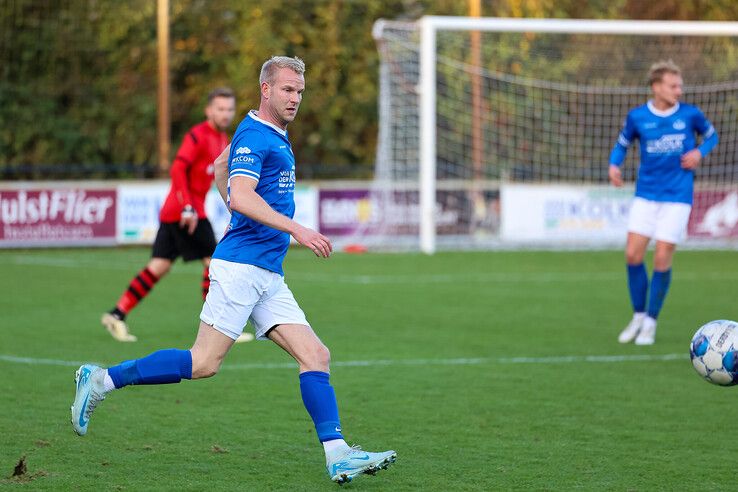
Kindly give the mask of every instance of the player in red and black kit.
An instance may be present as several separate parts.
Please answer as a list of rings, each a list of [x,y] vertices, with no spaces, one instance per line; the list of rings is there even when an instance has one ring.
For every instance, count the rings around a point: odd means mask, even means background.
[[[225,131],[230,125],[235,115],[235,96],[232,90],[220,87],[209,94],[205,110],[206,120],[190,129],[184,138],[170,169],[171,187],[160,213],[160,227],[153,245],[152,257],[144,269],[133,278],[113,309],[103,315],[101,321],[104,326],[116,340],[127,342],[136,341],[136,337],[130,334],[124,318],[151,290],[158,281],[169,272],[173,262],[181,255],[185,262],[200,259],[203,264],[202,291],[204,299],[209,289],[209,262],[217,242],[205,211],[205,199],[214,179],[213,163],[228,144],[228,137]]]

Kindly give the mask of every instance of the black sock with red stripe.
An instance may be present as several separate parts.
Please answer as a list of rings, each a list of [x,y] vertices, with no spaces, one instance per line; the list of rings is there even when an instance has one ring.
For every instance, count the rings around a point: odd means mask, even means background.
[[[204,301],[209,291],[210,284],[209,273],[209,268],[205,267],[203,272],[202,283],[202,293],[203,299]]]
[[[143,268],[131,281],[127,289],[121,296],[111,314],[115,315],[122,319],[142,300],[146,297],[159,279],[147,268]]]

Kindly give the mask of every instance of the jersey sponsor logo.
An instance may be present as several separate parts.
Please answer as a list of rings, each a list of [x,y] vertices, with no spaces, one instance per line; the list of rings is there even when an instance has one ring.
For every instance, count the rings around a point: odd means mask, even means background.
[[[679,119],[677,119],[672,125],[675,130],[683,130],[686,128],[686,124],[683,120]]]
[[[656,140],[650,140],[646,141],[646,152],[653,154],[662,154],[681,153],[684,147],[683,142],[686,137],[686,134],[667,134]]]
[[[235,152],[236,155],[243,154],[249,154],[251,153],[251,149],[245,146],[241,146],[243,147],[238,147]]]
[[[231,162],[234,164],[241,163],[248,163],[250,164],[255,162],[255,158],[253,156],[243,155],[239,155],[241,156],[234,157]]]
[[[291,171],[284,170],[280,171],[278,182],[279,193],[282,194],[290,192],[294,192],[294,190],[296,179],[295,171],[295,167],[293,164]]]

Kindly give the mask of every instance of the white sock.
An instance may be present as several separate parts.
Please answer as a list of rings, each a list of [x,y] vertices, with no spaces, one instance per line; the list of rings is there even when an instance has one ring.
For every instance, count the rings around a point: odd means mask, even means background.
[[[331,454],[336,450],[340,448],[349,448],[348,444],[346,443],[344,439],[335,439],[333,440],[325,441],[321,444],[323,444],[326,457]]]
[[[634,312],[633,319],[641,321],[643,321],[645,317],[646,319],[646,312]]]
[[[105,370],[104,381],[104,389],[106,393],[116,389],[114,383],[107,370]]]

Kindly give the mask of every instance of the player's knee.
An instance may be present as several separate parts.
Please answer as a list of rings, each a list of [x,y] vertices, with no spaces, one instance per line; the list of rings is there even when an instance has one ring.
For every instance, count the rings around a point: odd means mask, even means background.
[[[632,265],[637,265],[643,262],[643,257],[644,257],[643,253],[639,250],[635,249],[629,249],[631,248],[625,250],[625,257],[627,264]]]
[[[654,254],[654,269],[658,271],[665,271],[671,268],[675,247],[669,245],[657,244]]]
[[[160,278],[168,273],[171,268],[172,262],[168,260],[157,258],[153,258],[147,266],[151,272],[155,275]]]
[[[328,368],[330,363],[330,352],[328,348],[324,344],[320,343],[316,348],[315,353],[315,360],[316,364],[323,367]]]
[[[654,255],[654,270],[659,271],[665,271],[671,268],[672,259],[671,255]]]
[[[331,355],[329,350],[325,345],[321,344],[320,343],[320,347],[318,351],[318,361],[327,366],[330,364]]]
[[[327,371],[330,363],[330,350],[323,344],[319,342],[309,348],[305,355],[304,362],[306,367],[310,370],[314,370]]]

